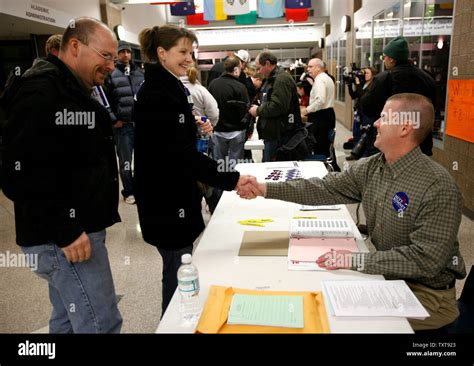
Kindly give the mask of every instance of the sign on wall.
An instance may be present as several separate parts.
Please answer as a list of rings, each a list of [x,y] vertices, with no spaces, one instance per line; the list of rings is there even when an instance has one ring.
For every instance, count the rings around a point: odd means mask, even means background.
[[[474,80],[449,80],[448,89],[448,103],[447,108],[448,110],[446,134],[469,142],[474,143]]]

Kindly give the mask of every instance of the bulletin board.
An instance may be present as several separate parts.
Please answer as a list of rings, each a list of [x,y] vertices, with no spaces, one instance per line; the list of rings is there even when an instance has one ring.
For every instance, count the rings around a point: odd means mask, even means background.
[[[448,112],[447,119],[446,134],[469,142],[474,143],[474,80],[449,80],[448,89],[448,103],[447,108]]]

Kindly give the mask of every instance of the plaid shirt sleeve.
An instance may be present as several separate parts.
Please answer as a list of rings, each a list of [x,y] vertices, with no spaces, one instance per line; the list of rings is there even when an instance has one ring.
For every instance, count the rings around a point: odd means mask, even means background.
[[[444,169],[422,154],[419,149],[415,149],[394,164],[385,165],[379,154],[359,161],[342,173],[331,173],[320,179],[316,178],[279,183],[267,183],[267,197],[307,205],[343,204],[362,202],[366,216],[369,234],[377,251],[369,253],[356,253],[351,269],[370,274],[381,274],[391,278],[411,279],[434,288],[441,288],[451,283],[454,278],[463,278],[466,274],[464,262],[459,250],[457,236],[462,214],[462,196],[452,178]],[[411,198],[404,211],[394,210],[393,201],[399,192]]]
[[[266,198],[271,199],[276,199],[306,205],[319,205],[342,204],[357,203],[361,201],[362,194],[368,169],[373,159],[365,159],[353,165],[343,172],[329,173],[322,179],[318,178],[303,179],[280,183],[267,183],[267,189]]]

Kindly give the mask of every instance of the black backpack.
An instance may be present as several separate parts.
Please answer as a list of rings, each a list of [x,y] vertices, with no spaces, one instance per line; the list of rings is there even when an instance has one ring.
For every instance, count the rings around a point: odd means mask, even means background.
[[[283,137],[281,145],[277,148],[276,161],[288,161],[303,160],[313,153],[313,149],[316,144],[316,141],[313,135],[309,133],[305,127],[301,126],[296,128],[293,130],[287,131],[286,136]]]

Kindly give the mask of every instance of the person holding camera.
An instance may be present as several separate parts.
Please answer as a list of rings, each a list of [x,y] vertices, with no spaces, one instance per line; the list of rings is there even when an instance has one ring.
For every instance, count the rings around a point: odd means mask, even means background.
[[[368,67],[363,69],[355,69],[353,68],[350,76],[344,79],[347,84],[349,93],[352,99],[355,100],[353,130],[353,149],[350,156],[345,159],[348,160],[357,160],[363,156],[372,155],[375,151],[373,148],[373,139],[370,139],[371,133],[370,129],[373,129],[373,124],[377,118],[375,117],[370,117],[363,113],[359,101],[368,89],[377,73],[376,69],[372,67]]]

